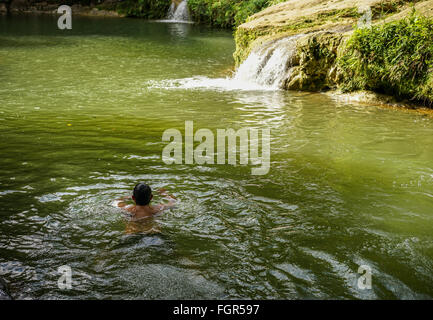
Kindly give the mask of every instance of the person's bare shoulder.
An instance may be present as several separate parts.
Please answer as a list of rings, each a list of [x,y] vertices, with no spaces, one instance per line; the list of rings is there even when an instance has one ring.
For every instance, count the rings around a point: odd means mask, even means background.
[[[152,214],[156,214],[162,211],[163,211],[164,207],[164,205],[163,204],[159,204],[157,205],[149,207],[151,208]]]
[[[125,206],[121,208],[125,210],[132,213],[136,211],[136,209],[135,205],[128,205],[130,206]]]

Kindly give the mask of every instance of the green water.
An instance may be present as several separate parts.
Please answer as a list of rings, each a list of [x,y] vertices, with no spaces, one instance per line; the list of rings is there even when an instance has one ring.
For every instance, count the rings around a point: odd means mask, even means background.
[[[174,89],[167,81],[198,76],[213,78],[227,77],[233,62],[234,43],[230,32],[208,29],[203,26],[154,23],[130,19],[73,19],[73,30],[57,31],[55,17],[0,17],[0,274],[9,281],[15,298],[99,298],[156,299],[175,298],[353,298],[433,298],[433,119],[402,111],[338,102],[325,95],[306,93],[232,90],[210,88]],[[162,133],[169,128],[183,129],[186,120],[193,120],[195,128],[217,129],[250,127],[271,128],[271,163],[268,175],[252,176],[250,165],[165,165],[161,158],[163,146]],[[179,199],[177,207],[159,216],[147,225],[132,225],[112,202],[117,196],[128,194],[137,181],[146,181],[155,189],[164,187]],[[68,264],[73,270],[73,290],[60,290],[57,286],[58,268]],[[372,290],[361,290],[357,285],[359,265],[369,265],[372,270]]]

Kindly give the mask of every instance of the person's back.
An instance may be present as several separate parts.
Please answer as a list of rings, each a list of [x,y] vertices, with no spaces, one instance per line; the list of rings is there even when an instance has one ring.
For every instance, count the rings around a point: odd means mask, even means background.
[[[150,203],[153,198],[151,187],[146,184],[139,182],[134,188],[132,197],[128,196],[122,198],[117,200],[121,200],[118,204],[118,206],[130,212],[132,216],[132,220],[138,220],[150,217],[167,208],[174,206],[175,201],[175,197],[167,193],[165,189],[158,189],[159,193],[171,201],[167,204],[160,204],[153,207]],[[132,199],[135,203],[135,205],[129,206],[122,200]]]

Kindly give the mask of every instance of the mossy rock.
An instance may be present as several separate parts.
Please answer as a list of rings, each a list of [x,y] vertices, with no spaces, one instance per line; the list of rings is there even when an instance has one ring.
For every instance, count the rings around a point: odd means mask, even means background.
[[[393,26],[383,29],[383,34],[379,33],[365,35],[364,43],[375,42],[375,48],[362,54],[352,49],[354,33],[359,16],[358,6],[369,3],[371,10],[374,30],[393,21],[400,24],[411,12],[413,4],[419,16],[433,17],[433,0],[342,0],[338,2],[313,0],[290,0],[269,8],[249,18],[247,23],[240,26],[235,32],[236,50],[233,56],[238,67],[256,47],[264,46],[267,42],[293,35],[306,34],[297,41],[296,63],[293,63],[284,87],[290,90],[321,91],[331,89],[346,92],[358,90],[368,90],[388,94],[401,99],[410,99],[422,105],[433,106],[433,100],[433,29],[428,29],[416,44],[411,43],[420,55],[415,54],[410,58],[410,52],[405,53],[406,57],[400,61],[391,58],[399,56],[404,47],[388,55],[391,57],[383,66],[379,60],[393,39],[404,39],[404,35],[392,35]],[[370,64],[356,65],[356,61],[368,60],[368,57],[378,57],[379,61],[369,61]],[[380,42],[386,33],[391,34],[390,40]],[[353,66],[341,63],[345,59],[349,59]],[[404,67],[412,68],[415,72],[404,71]],[[410,30],[407,34],[409,40],[411,34]],[[369,28],[365,28],[364,32],[368,33]]]

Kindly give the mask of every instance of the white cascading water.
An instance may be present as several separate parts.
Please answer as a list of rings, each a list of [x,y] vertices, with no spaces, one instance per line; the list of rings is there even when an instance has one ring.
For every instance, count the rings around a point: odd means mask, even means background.
[[[177,7],[173,1],[169,9],[169,11],[167,15],[167,19],[174,22],[189,22],[190,20],[188,8],[187,4],[187,0],[183,0]]]
[[[194,89],[215,90],[230,91],[235,90],[250,91],[261,90],[272,91],[281,89],[289,76],[293,65],[293,58],[296,52],[296,41],[302,34],[266,43],[262,46],[253,50],[244,62],[238,68],[233,77],[227,78],[210,78],[201,76],[189,78],[163,81],[156,84],[151,82],[149,87],[156,87],[170,89]]]
[[[280,89],[283,85],[289,74],[292,64],[292,59],[296,50],[296,39],[302,35],[292,36],[293,37],[284,38],[263,46],[253,51],[241,65],[236,72],[233,80],[238,81],[254,83],[261,86],[274,89]]]
[[[176,8],[176,4],[173,2],[172,2],[169,8],[169,10],[167,14],[167,19],[171,20],[172,19],[173,19]]]

